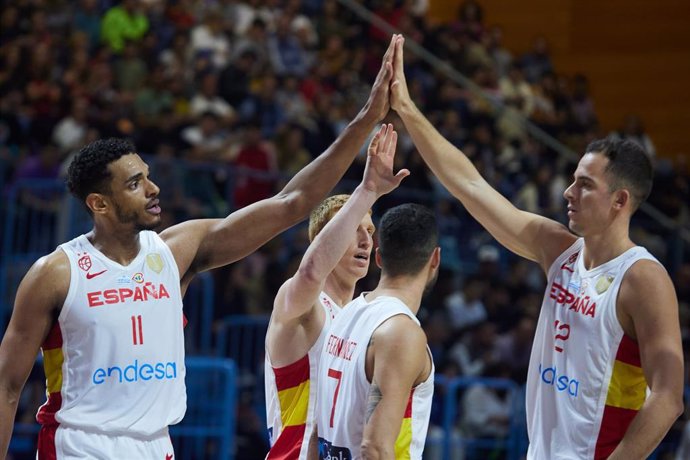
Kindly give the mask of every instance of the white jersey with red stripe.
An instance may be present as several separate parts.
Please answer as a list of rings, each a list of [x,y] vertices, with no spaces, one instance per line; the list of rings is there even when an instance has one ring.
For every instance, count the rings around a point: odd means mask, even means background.
[[[267,415],[267,425],[271,448],[266,458],[267,460],[280,459],[288,460],[297,459],[302,460],[307,458],[309,442],[314,429],[318,369],[321,349],[333,319],[340,312],[340,308],[324,291],[319,294],[319,302],[325,312],[325,322],[318,338],[306,355],[297,361],[286,366],[278,368],[272,367],[268,351],[265,355],[265,396]]]
[[[71,272],[69,289],[56,323],[42,347],[46,375],[48,401],[38,410],[37,419],[44,426],[58,426],[113,435],[152,436],[181,420],[186,409],[185,374],[182,301],[178,267],[169,248],[154,231],[142,231],[139,235],[140,252],[129,265],[123,266],[105,256],[83,235],[60,246],[69,259]]]
[[[346,306],[333,322],[321,354],[318,387],[317,423],[320,459],[360,459],[367,403],[371,385],[367,378],[365,369],[367,348],[373,334],[382,323],[394,316],[405,315],[419,325],[418,319],[402,301],[392,296],[380,296],[368,303],[362,295]],[[429,377],[411,390],[406,410],[395,446],[396,458],[421,459],[428,427],[434,387],[434,371],[433,366]],[[404,365],[404,359],[399,364]]]
[[[641,368],[639,349],[636,342],[624,334],[616,314],[616,302],[621,283],[627,270],[639,260],[657,260],[641,247],[634,247],[615,258],[591,270],[586,270],[583,259],[584,239],[579,239],[557,258],[548,271],[548,281],[533,345],[527,382],[526,406],[528,431],[530,442],[527,458],[537,460],[606,459],[618,444],[646,397],[647,384]]]

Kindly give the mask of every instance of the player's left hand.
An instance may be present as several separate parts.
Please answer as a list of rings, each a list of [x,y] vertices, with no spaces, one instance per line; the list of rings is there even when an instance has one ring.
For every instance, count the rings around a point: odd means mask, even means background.
[[[363,177],[362,183],[365,188],[376,193],[378,197],[390,192],[399,186],[403,179],[411,173],[408,169],[401,169],[397,174],[393,172],[395,153],[397,145],[397,133],[394,129],[392,124],[383,124],[372,140],[368,148],[367,155],[367,160]]]

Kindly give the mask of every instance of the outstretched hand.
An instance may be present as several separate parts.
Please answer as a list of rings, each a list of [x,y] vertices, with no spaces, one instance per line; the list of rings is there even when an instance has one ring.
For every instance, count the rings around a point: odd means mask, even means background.
[[[364,173],[362,183],[365,188],[376,193],[377,197],[388,193],[398,187],[404,178],[410,174],[409,169],[402,169],[395,175],[393,171],[396,147],[397,147],[397,133],[394,129],[392,124],[383,124],[372,140],[368,148],[367,156],[367,160]]]
[[[373,85],[367,102],[363,110],[365,114],[372,118],[377,122],[381,120],[387,115],[390,108],[389,96],[391,80],[393,73],[393,56],[395,48],[395,42],[400,35],[394,34],[383,57],[380,69]]]
[[[401,109],[403,104],[410,100],[410,97],[404,73],[403,58],[404,37],[401,34],[394,38],[393,69],[393,75],[390,86],[390,102],[391,108],[397,112]]]

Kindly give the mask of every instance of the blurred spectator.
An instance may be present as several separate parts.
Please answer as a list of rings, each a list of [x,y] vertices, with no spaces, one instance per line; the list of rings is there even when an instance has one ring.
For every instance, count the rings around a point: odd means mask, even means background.
[[[262,140],[260,123],[256,120],[247,121],[243,130],[243,142],[233,162],[234,166],[240,168],[235,179],[234,204],[238,209],[260,200],[267,198],[273,194],[274,179],[266,177],[266,173],[275,172],[276,168],[274,152],[272,146]]]
[[[505,438],[509,432],[513,405],[510,395],[506,390],[493,388],[480,383],[469,387],[463,395],[461,401],[461,415],[460,426],[464,436],[471,439],[496,439]],[[482,373],[482,377],[498,379],[511,379],[511,371],[507,362],[496,362],[487,366]],[[491,448],[482,448],[474,451],[465,458],[480,460],[494,457],[497,453]]]
[[[285,121],[285,114],[278,100],[277,94],[278,80],[274,75],[266,74],[260,81],[256,92],[250,93],[243,101],[239,109],[240,118],[244,121],[258,122],[260,127],[260,135],[265,139],[272,139],[275,134]]]
[[[487,367],[498,362],[498,356],[496,346],[496,325],[487,321],[483,321],[475,324],[463,334],[462,338],[458,341],[452,347],[449,353],[450,357],[459,367],[461,375],[469,377],[478,376],[482,375]]]
[[[487,317],[487,313],[482,300],[486,287],[485,281],[478,276],[470,275],[465,278],[462,289],[451,294],[444,300],[444,304],[447,311],[452,326],[455,331],[463,330],[472,327],[485,321]]]
[[[534,318],[527,316],[522,316],[510,331],[496,338],[496,348],[498,360],[507,368],[512,371],[511,376],[515,378],[520,377],[519,383],[524,383],[527,374],[533,339],[536,328],[536,322]]]
[[[84,143],[86,133],[89,127],[87,118],[89,106],[88,100],[84,98],[78,98],[73,100],[70,114],[60,120],[53,130],[52,139],[61,152],[65,153],[81,147]]]
[[[200,160],[209,161],[222,161],[228,158],[232,140],[227,130],[223,128],[219,118],[215,113],[209,111],[201,114],[198,118],[198,122],[183,129],[181,133],[181,138],[187,145],[191,147],[193,157]]]
[[[148,70],[146,62],[140,56],[141,48],[134,43],[127,41],[124,45],[122,56],[115,61],[114,68],[116,85],[119,90],[133,97],[143,86],[148,74]]]
[[[454,31],[459,34],[463,34],[475,41],[479,41],[484,33],[483,16],[483,10],[480,4],[474,0],[465,0],[459,7],[457,20],[452,26]]]
[[[546,73],[553,72],[553,68],[546,38],[542,36],[536,38],[533,43],[531,50],[523,55],[521,59],[521,62],[525,77],[531,83],[535,83]]]
[[[638,143],[653,160],[656,156],[656,149],[651,139],[645,131],[644,126],[639,116],[634,114],[629,114],[624,117],[623,126],[618,131],[614,131],[611,135],[618,139],[632,140]]]
[[[223,125],[230,126],[236,118],[235,109],[218,94],[218,76],[214,73],[210,72],[201,77],[199,88],[192,98],[190,104],[190,109],[191,115],[196,116],[208,112],[210,112],[217,116]]]
[[[80,0],[73,17],[73,26],[74,30],[84,33],[88,40],[89,50],[93,50],[99,45],[100,41],[101,18],[97,0]]]
[[[238,55],[223,69],[219,76],[218,83],[218,93],[226,102],[235,107],[239,107],[241,103],[250,93],[250,86],[254,75],[255,64],[257,61],[256,53],[251,48],[246,48]]]
[[[108,45],[113,52],[118,53],[122,52],[127,41],[137,42],[143,38],[144,34],[148,31],[149,23],[147,18],[142,9],[143,3],[140,3],[136,0],[122,0],[120,4],[109,9],[104,15],[102,20],[100,33],[102,41]]]
[[[297,37],[293,33],[290,26],[290,18],[281,15],[276,22],[276,30],[269,35],[267,43],[271,65],[275,73],[280,76],[289,74],[303,77],[307,74],[309,63],[305,51]]]
[[[218,7],[209,7],[204,13],[204,21],[193,28],[190,37],[190,53],[195,56],[201,53],[207,53],[215,70],[223,69],[229,62],[231,50],[231,44],[223,29],[223,20]]]

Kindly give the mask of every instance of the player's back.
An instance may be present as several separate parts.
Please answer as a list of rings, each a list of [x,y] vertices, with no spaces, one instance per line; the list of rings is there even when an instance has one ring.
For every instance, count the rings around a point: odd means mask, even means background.
[[[379,296],[369,304],[362,295],[349,304],[333,322],[321,353],[318,390],[317,422],[319,442],[319,458],[357,459],[361,457],[360,451],[365,423],[366,406],[370,388],[365,369],[367,349],[372,335],[383,322],[396,315],[406,315],[418,324],[418,320],[405,304],[395,297]],[[421,458],[427,430],[433,393],[433,368],[428,378],[412,389],[395,447],[396,458]]]

